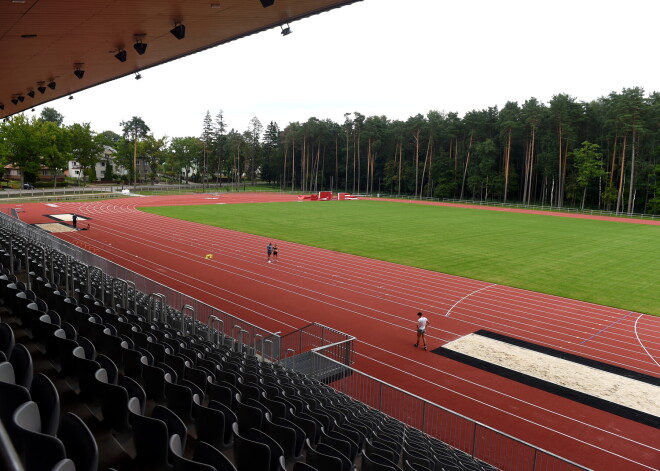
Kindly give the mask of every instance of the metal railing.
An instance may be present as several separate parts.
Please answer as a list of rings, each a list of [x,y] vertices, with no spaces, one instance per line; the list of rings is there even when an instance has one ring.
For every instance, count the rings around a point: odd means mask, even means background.
[[[352,353],[355,337],[317,323],[311,323],[306,326],[284,335],[280,337],[280,353],[279,358],[287,358],[287,352],[292,352],[297,355],[313,350],[319,351],[320,348],[325,355],[345,365],[351,366],[353,359]]]
[[[521,440],[373,377],[331,358],[324,353],[324,346],[303,354],[307,358],[294,361],[286,358],[286,366],[296,370],[298,365],[303,365],[307,375],[324,383],[341,392],[397,420],[468,454],[505,471],[573,471],[590,469]],[[331,362],[333,374],[328,374]]]

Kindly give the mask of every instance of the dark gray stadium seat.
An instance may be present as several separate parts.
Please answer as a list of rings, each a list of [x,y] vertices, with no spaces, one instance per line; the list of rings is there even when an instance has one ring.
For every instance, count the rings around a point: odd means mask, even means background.
[[[132,434],[136,455],[135,460],[137,465],[142,469],[153,471],[163,471],[169,469],[168,458],[169,437],[167,424],[163,421],[159,419],[143,415],[139,401],[135,396],[129,400],[128,407],[133,434]]]
[[[174,471],[217,471],[213,466],[187,459],[183,455],[183,450],[180,437],[176,433],[170,437],[169,444],[170,455],[174,465]]]
[[[15,383],[29,389],[33,378],[33,364],[31,354],[25,345],[19,343],[15,345],[9,358],[9,361],[13,366],[15,378]]]
[[[66,458],[66,453],[63,443],[56,437],[41,433],[41,423],[37,404],[30,400],[17,408],[13,416],[13,422],[19,434],[22,445],[22,457],[26,471],[38,471],[49,470],[62,460]]]
[[[235,466],[233,464],[221,451],[209,444],[203,441],[199,441],[196,445],[192,460],[213,466],[216,471],[237,471]]]
[[[39,409],[42,426],[42,432],[51,435],[56,435],[59,426],[60,416],[60,403],[59,394],[54,384],[48,377],[41,373],[38,373],[34,375],[30,391],[31,400],[37,403]]]
[[[76,415],[70,412],[66,412],[61,419],[57,435],[64,445],[67,457],[74,462],[76,471],[97,471],[99,462],[99,455],[98,446],[92,433],[84,422]]]
[[[234,455],[237,471],[270,471],[270,448],[266,445],[262,443],[248,439],[240,435],[239,431],[238,424],[234,423],[232,427],[234,435]]]

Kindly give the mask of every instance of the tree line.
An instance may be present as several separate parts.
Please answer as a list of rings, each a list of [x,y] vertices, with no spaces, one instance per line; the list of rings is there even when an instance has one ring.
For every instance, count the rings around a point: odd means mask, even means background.
[[[148,181],[189,179],[237,186],[243,183],[266,182],[283,190],[309,192],[324,190],[345,191],[356,194],[388,194],[418,198],[471,199],[560,207],[567,206],[609,210],[621,213],[660,213],[660,92],[646,93],[638,87],[611,93],[591,102],[582,102],[566,94],[555,95],[547,104],[531,97],[522,104],[507,102],[501,110],[496,107],[471,111],[460,117],[457,113],[432,111],[402,120],[391,120],[384,116],[366,116],[358,112],[346,113],[342,123],[310,117],[306,122],[291,122],[283,130],[273,121],[264,128],[258,118],[253,118],[245,131],[228,130],[221,110],[213,118],[208,111],[203,119],[199,136],[155,138],[142,118],[136,117],[121,123],[122,135],[107,131],[95,135],[86,124],[69,126],[88,131],[95,142],[102,142],[117,149],[119,164],[130,171],[131,182],[138,178],[133,170],[137,158],[149,164]],[[30,121],[20,115],[0,126],[0,156],[23,167],[30,160],[50,161],[60,153],[55,144],[57,132],[43,112],[40,121],[46,137],[41,150],[27,150],[7,143],[21,138],[11,129]],[[89,148],[71,138],[69,149],[82,164]]]

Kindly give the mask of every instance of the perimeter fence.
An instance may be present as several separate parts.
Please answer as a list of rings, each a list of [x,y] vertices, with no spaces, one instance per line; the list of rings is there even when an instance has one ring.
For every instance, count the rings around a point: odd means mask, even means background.
[[[382,193],[375,195],[371,194],[357,195],[355,196],[399,199],[403,201],[434,201],[438,202],[480,206],[530,210],[537,211],[558,212],[572,214],[581,214],[595,216],[601,216],[623,218],[629,218],[647,220],[660,220],[660,214],[646,213],[630,213],[623,211],[618,212],[598,209],[585,209],[566,207],[560,207],[552,205],[535,205],[519,203],[506,203],[490,200],[470,200],[424,197],[415,197]]]

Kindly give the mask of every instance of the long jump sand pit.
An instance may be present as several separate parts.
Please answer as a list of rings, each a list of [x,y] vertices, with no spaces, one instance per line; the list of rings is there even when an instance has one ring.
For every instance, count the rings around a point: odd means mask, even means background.
[[[34,225],[48,232],[55,233],[68,232],[72,232],[77,230],[71,226],[67,224],[59,223],[44,223],[42,224],[36,224]]]
[[[554,350],[485,331],[479,331],[448,343],[434,352],[529,385],[656,427],[660,427],[660,379]]]

